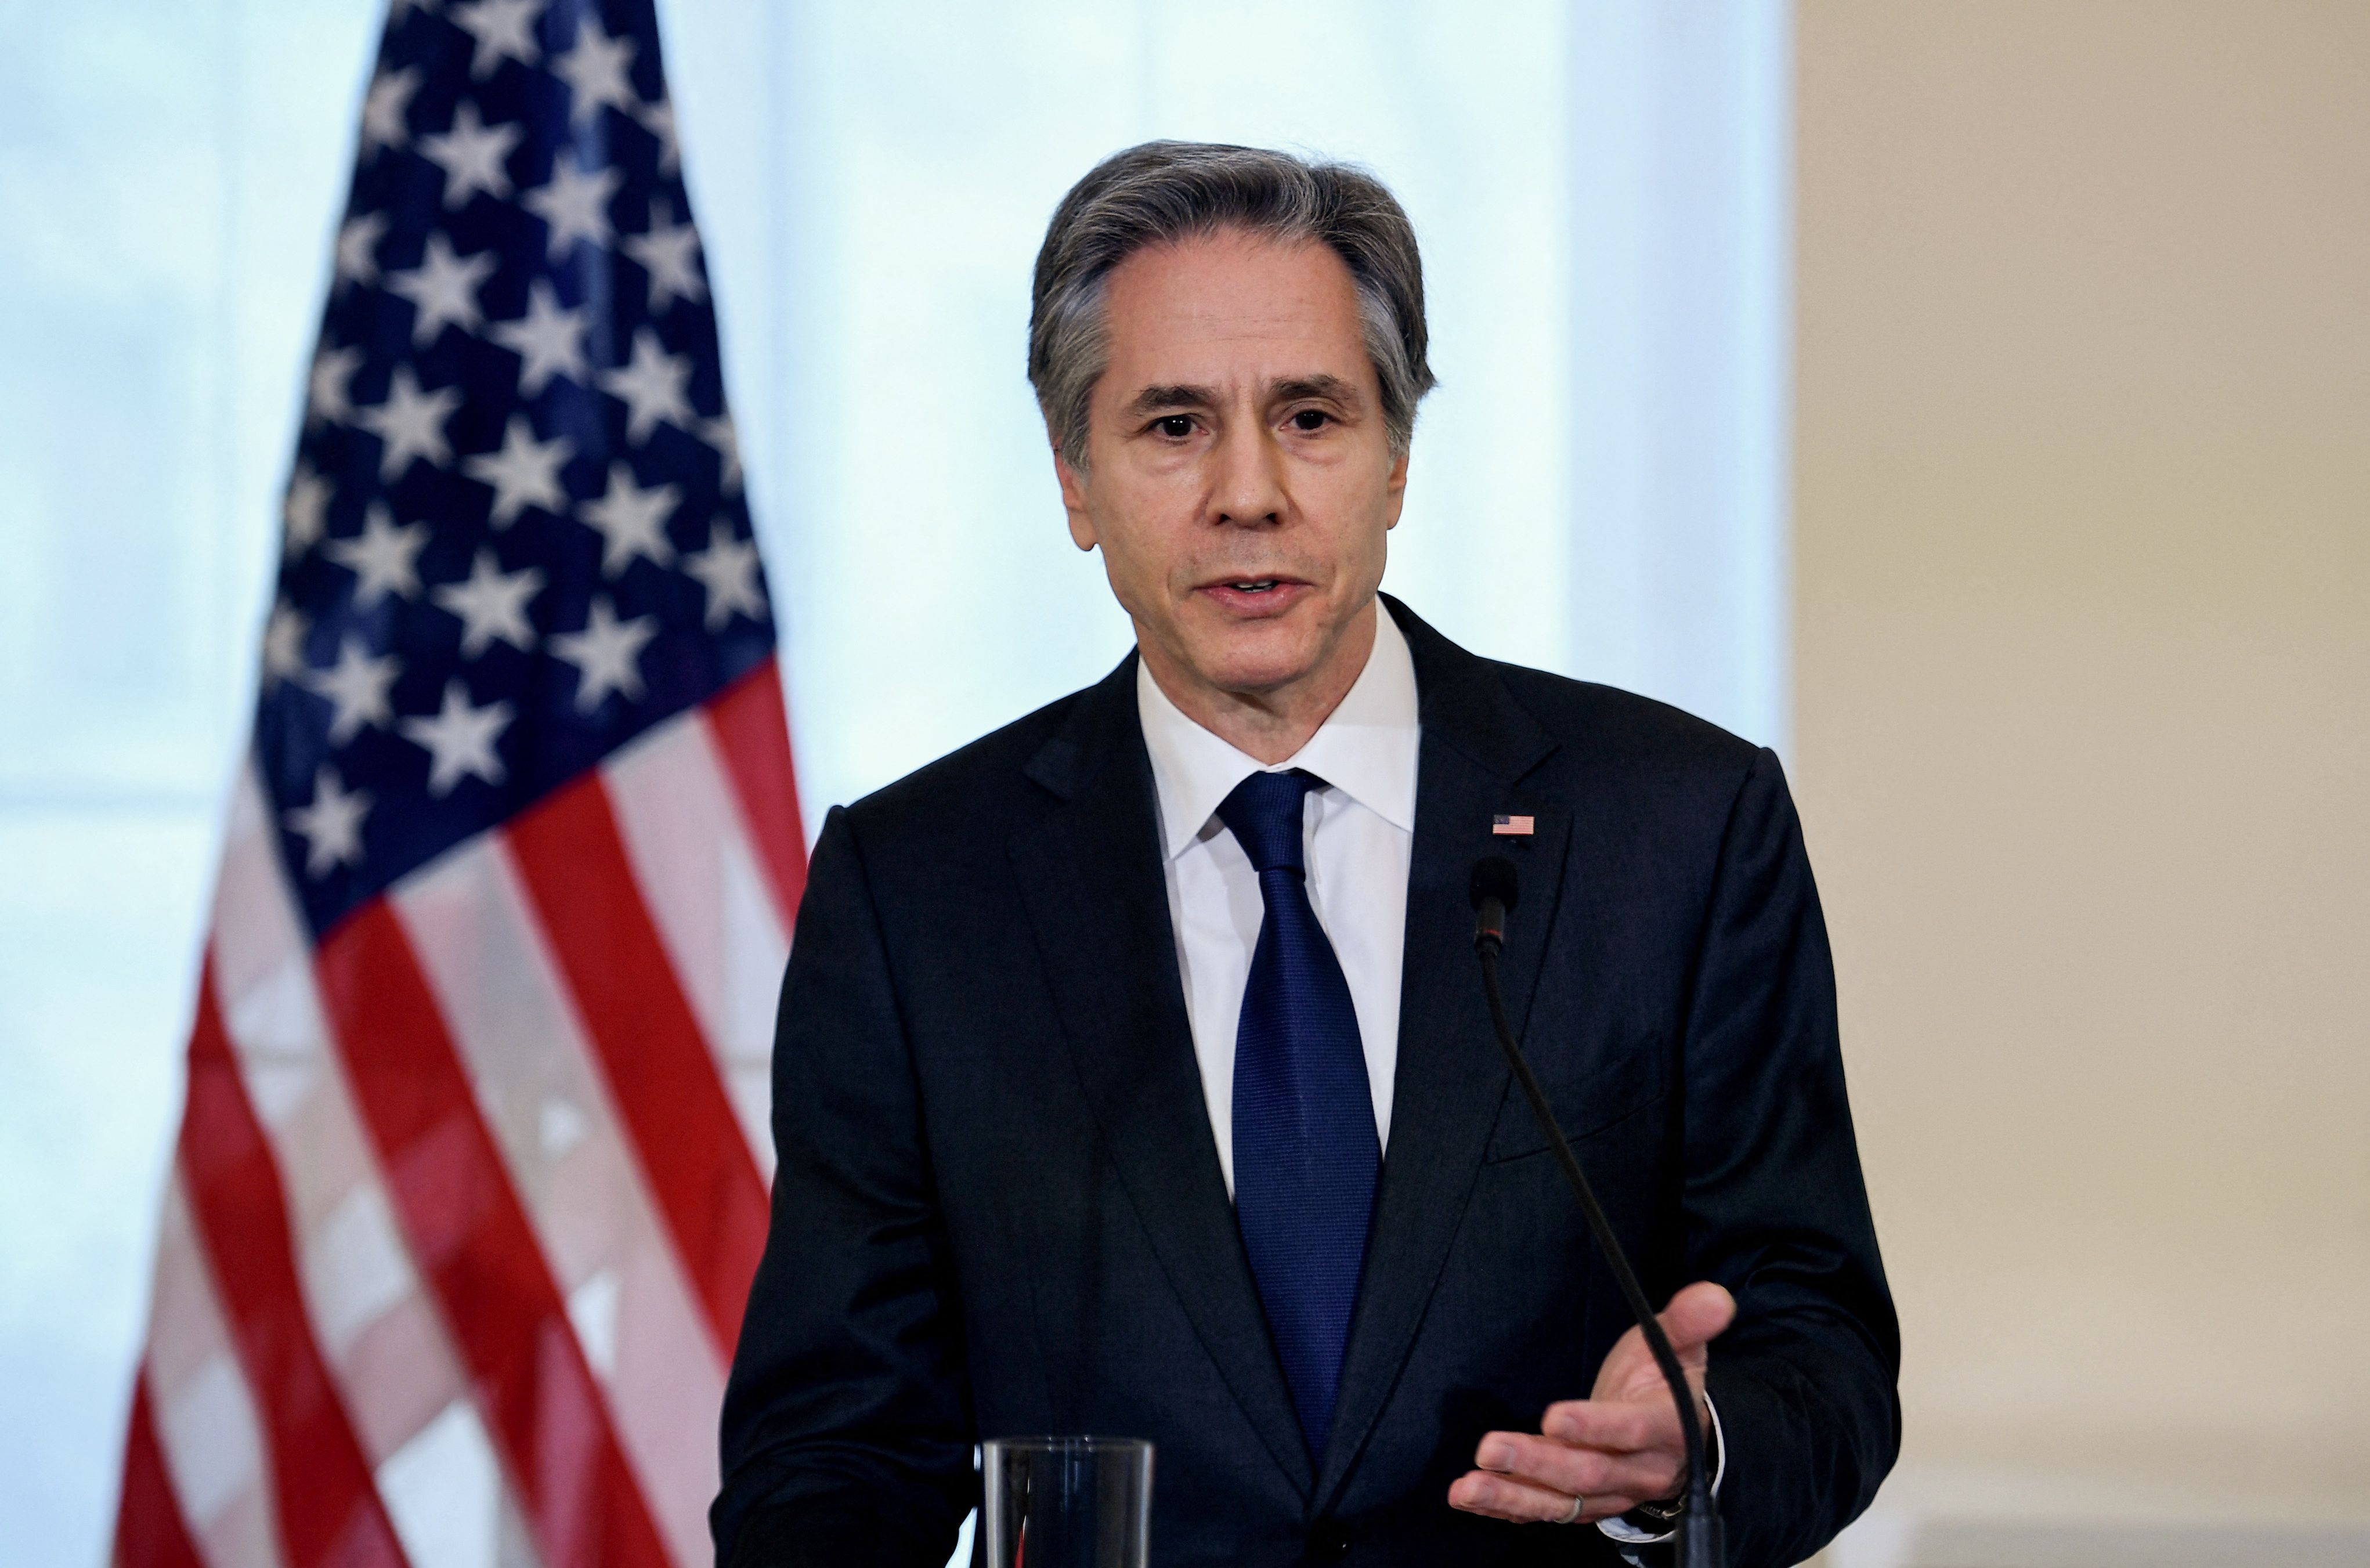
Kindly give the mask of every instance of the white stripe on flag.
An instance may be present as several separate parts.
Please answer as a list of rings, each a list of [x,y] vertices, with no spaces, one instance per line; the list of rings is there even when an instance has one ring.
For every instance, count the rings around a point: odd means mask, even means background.
[[[328,1043],[306,940],[278,859],[258,782],[247,769],[235,790],[214,913],[213,951],[225,1032],[270,1146],[288,1204],[306,1310],[413,1568],[442,1568],[451,1559],[434,1544],[454,1534],[445,1510],[386,1487],[389,1467],[417,1469],[412,1445],[457,1405],[477,1422],[459,1358],[432,1301],[423,1291],[338,1059]],[[447,1476],[452,1496],[489,1494],[498,1498],[496,1517],[515,1520],[518,1506],[486,1444],[478,1472],[465,1479]]]
[[[375,1480],[378,1492],[398,1530],[410,1568],[500,1568],[505,1539],[523,1544],[529,1539],[502,1486],[499,1462],[473,1401],[456,1399],[399,1450],[376,1468]]]
[[[718,1488],[715,1433],[724,1378],[672,1244],[662,1228],[564,985],[498,834],[465,845],[394,888],[390,900],[469,1074],[484,1117],[567,1304],[587,1359],[604,1386],[620,1442],[677,1561],[686,1563],[706,1560],[706,1508]]]
[[[602,768],[633,872],[722,1076],[761,1173],[770,1182],[774,1154],[769,1124],[771,1045],[788,943],[708,726],[696,712],[661,724],[608,760]]]
[[[262,1424],[219,1301],[209,1263],[199,1242],[177,1161],[161,1212],[147,1359],[159,1447],[177,1497],[198,1550],[213,1568],[277,1568],[281,1562]]]

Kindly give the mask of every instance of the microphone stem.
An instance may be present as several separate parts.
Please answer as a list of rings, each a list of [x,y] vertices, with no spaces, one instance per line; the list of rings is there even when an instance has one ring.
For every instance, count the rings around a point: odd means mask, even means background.
[[[1598,1251],[1608,1265],[1674,1396],[1683,1433],[1688,1472],[1688,1511],[1679,1520],[1683,1536],[1692,1523],[1701,1522],[1707,1534],[1718,1527],[1709,1517],[1710,1501],[1704,1437],[1692,1393],[1675,1353],[1622,1249],[1512,1031],[1501,997],[1496,943],[1486,940],[1477,942],[1490,1011],[1497,1038],[1580,1204]]]

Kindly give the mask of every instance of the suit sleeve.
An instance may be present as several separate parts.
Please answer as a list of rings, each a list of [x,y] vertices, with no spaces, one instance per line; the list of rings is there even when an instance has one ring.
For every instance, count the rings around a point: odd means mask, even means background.
[[[976,1494],[960,1312],[924,1136],[917,1084],[858,845],[846,812],[828,815],[812,860],[780,1002],[773,1069],[773,1125],[777,1155],[768,1239],[749,1301],[728,1387],[722,1423],[722,1488],[710,1517],[723,1568],[941,1568]]]
[[[1808,1557],[1867,1506],[1898,1451],[1898,1324],[1883,1275],[1846,1094],[1830,950],[1800,824],[1776,756],[1764,749],[1749,768],[1731,810],[1690,995],[1684,1046],[1686,1277],[1716,1279],[1738,1297],[1738,1320],[1711,1348],[1708,1382],[1720,1407],[1728,1463],[1720,1504],[1732,1564],[1789,1564]]]

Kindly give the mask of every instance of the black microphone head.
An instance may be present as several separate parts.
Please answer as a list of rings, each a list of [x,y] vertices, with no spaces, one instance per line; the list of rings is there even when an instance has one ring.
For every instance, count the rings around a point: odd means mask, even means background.
[[[1486,901],[1494,900],[1504,909],[1510,911],[1515,907],[1517,901],[1517,872],[1512,862],[1503,857],[1490,856],[1477,862],[1472,870],[1469,894],[1472,906],[1478,912]]]

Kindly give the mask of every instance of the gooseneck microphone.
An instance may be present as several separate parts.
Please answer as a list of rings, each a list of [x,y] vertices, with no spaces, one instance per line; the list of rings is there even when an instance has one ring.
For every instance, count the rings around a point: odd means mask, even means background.
[[[1496,1037],[1578,1200],[1597,1249],[1608,1265],[1671,1390],[1682,1426],[1687,1467],[1685,1507],[1675,1522],[1674,1556],[1679,1568],[1721,1568],[1724,1559],[1723,1531],[1712,1495],[1702,1427],[1682,1366],[1512,1031],[1504,1006],[1497,967],[1509,914],[1516,905],[1519,888],[1514,866],[1505,858],[1491,856],[1478,862],[1471,872],[1470,897],[1477,917],[1474,940]]]

